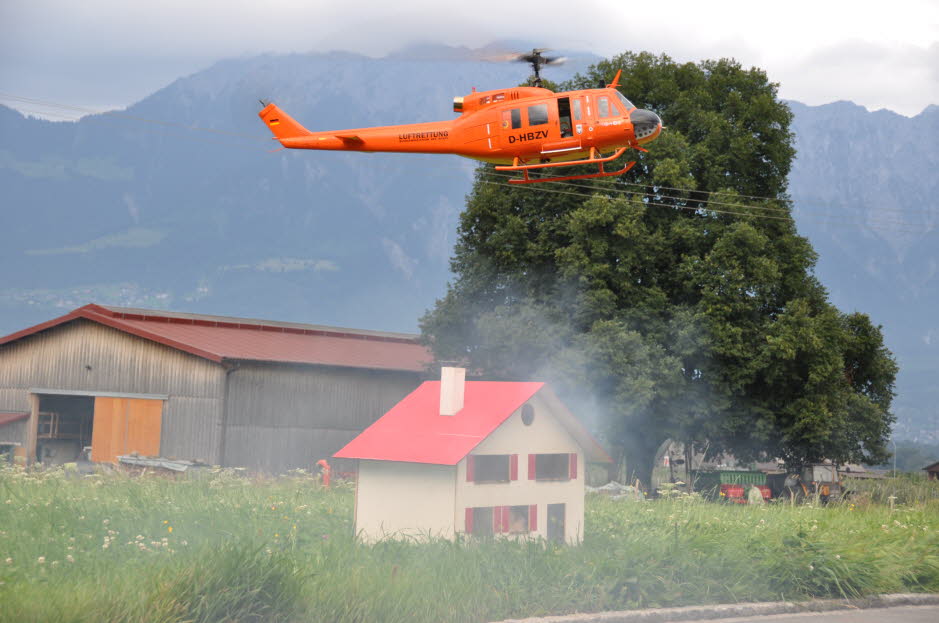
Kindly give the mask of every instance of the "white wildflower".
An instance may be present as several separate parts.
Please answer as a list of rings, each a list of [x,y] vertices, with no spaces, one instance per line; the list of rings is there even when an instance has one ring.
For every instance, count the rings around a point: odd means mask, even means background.
[[[45,556],[39,556],[38,559],[38,564],[43,564],[47,561],[46,560]]]

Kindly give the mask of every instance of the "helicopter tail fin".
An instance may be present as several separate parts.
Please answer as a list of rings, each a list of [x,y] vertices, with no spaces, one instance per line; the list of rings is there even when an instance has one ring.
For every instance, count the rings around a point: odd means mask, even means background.
[[[293,138],[305,136],[313,134],[274,104],[261,101],[267,105],[258,113],[260,117],[271,131],[276,139],[281,141],[287,138]]]

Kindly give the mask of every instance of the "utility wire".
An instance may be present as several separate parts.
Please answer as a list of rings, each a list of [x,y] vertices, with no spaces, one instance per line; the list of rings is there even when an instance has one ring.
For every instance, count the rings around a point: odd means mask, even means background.
[[[715,209],[705,206],[698,207],[669,204],[647,201],[641,201],[642,205],[649,206],[684,210],[696,212],[721,214],[749,218],[759,219],[780,220],[795,223],[795,219],[789,216],[777,216]],[[923,229],[877,228],[865,222],[855,221],[835,221],[810,218],[807,219],[824,224],[837,225],[858,225],[881,230],[902,233],[921,233]],[[542,192],[583,197],[583,194],[578,192],[544,188],[534,189]],[[480,180],[484,183],[492,185],[518,189],[527,187],[520,187],[519,185],[485,180]],[[914,223],[899,223],[913,227]]]
[[[764,215],[746,212],[742,213],[737,213],[724,210],[716,210],[711,206],[716,206],[720,208],[735,208],[773,212],[787,215],[783,217],[765,215],[768,218],[785,218],[790,221],[793,212],[801,210],[798,206],[793,209],[724,202],[707,200],[706,205],[700,206],[700,210],[728,214],[743,214],[753,217],[760,217]],[[860,221],[847,219],[820,221],[815,216],[827,217],[832,216],[837,218],[837,214],[816,213],[806,217],[799,217],[826,223],[875,224],[888,224],[912,227],[916,227],[917,223],[885,219],[871,219]],[[570,188],[579,188],[602,193],[632,196],[638,194],[624,189],[598,187],[587,184],[580,184],[567,181],[544,182]],[[690,201],[686,198],[670,195],[656,195],[658,199],[670,199],[678,201]],[[514,174],[494,171],[491,174],[507,179],[514,179]],[[650,205],[660,205],[670,207],[680,207],[684,209],[698,209],[691,206],[679,206],[671,204],[656,204],[650,201],[645,201]],[[551,191],[547,188],[540,188],[536,190]],[[512,183],[511,187],[521,187]],[[637,184],[633,186],[645,186]]]

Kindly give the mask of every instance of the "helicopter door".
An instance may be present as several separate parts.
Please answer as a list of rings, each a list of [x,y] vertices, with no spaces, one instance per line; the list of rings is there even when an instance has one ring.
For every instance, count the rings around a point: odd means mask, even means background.
[[[581,113],[582,119],[580,126],[582,132],[581,136],[585,147],[593,145],[595,136],[594,130],[597,123],[597,98],[588,94],[584,94]]]
[[[560,134],[561,138],[573,137],[573,130],[571,110],[571,102],[569,97],[561,97],[557,99],[558,105],[558,115]]]
[[[581,149],[581,142],[579,137],[574,134],[571,100],[569,97],[560,97],[556,99],[557,107],[557,126],[561,139],[547,143],[543,143],[541,151],[543,157],[550,158],[555,158],[568,155]]]
[[[584,131],[584,102],[580,97],[572,99],[572,108],[573,128],[578,136],[582,135]]]

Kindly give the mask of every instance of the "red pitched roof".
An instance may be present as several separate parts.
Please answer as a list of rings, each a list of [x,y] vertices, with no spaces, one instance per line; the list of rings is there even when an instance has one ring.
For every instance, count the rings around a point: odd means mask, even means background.
[[[560,407],[557,411],[567,429],[588,452],[591,460],[608,461],[607,456],[576,419],[572,417],[542,382],[492,382],[472,381],[464,383],[464,408],[452,417],[439,415],[440,381],[426,381],[338,452],[333,457],[451,465],[455,465],[496,429],[536,393],[544,389]]]
[[[86,319],[214,361],[245,360],[296,363],[421,372],[432,358],[429,352],[419,344],[416,335],[350,329],[205,315],[87,305],[58,318],[0,338],[2,345],[80,318]]]

